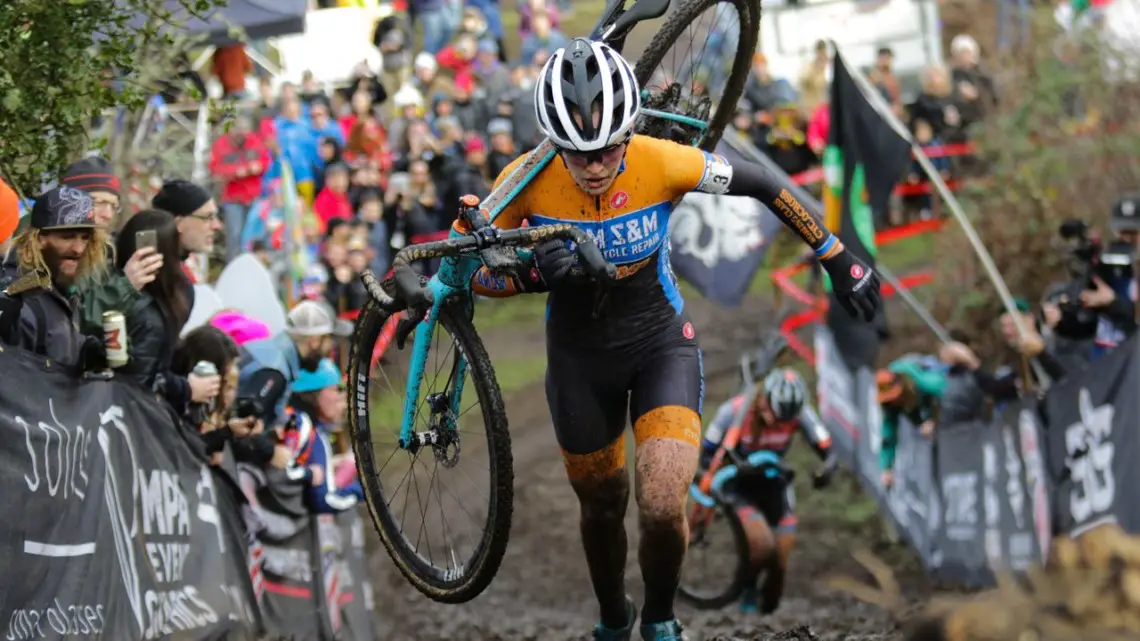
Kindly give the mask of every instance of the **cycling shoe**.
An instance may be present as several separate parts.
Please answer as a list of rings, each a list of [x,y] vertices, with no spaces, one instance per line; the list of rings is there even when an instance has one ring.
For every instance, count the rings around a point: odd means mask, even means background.
[[[746,614],[755,614],[759,613],[758,600],[757,592],[755,588],[750,587],[745,589],[742,593],[739,604],[739,612]]]
[[[593,633],[593,637],[594,641],[630,641],[632,636],[633,627],[636,621],[637,615],[636,607],[631,598],[626,596],[626,605],[629,623],[624,627],[620,629],[613,629],[607,628],[600,623],[596,624]]]
[[[689,641],[689,637],[683,634],[683,628],[677,620],[675,619],[661,623],[641,625],[640,631],[643,641]]]

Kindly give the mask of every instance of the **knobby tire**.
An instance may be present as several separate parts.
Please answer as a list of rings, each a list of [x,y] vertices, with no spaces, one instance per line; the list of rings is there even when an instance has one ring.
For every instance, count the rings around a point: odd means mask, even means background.
[[[753,580],[754,574],[751,568],[750,553],[747,537],[740,519],[732,505],[718,500],[716,503],[714,519],[724,519],[731,529],[733,538],[733,552],[737,561],[731,582],[725,590],[718,594],[709,595],[689,588],[686,584],[683,572],[678,588],[678,593],[681,598],[695,607],[702,610],[719,609],[737,600],[742,595],[749,581]]]
[[[699,18],[705,11],[719,4],[731,4],[736,8],[740,19],[739,45],[735,54],[727,82],[699,147],[706,151],[713,151],[736,110],[738,101],[742,95],[758,40],[761,10],[759,0],[687,0],[667,19],[637,63],[634,69],[635,76],[642,87],[649,83],[655,71],[671,48],[689,25]]]
[[[382,543],[402,575],[421,593],[438,602],[454,604],[467,602],[478,596],[491,582],[501,564],[508,542],[513,512],[513,463],[507,419],[500,390],[487,352],[472,325],[463,300],[454,299],[443,306],[439,321],[457,342],[457,348],[465,357],[482,411],[487,434],[489,463],[491,479],[487,521],[481,539],[459,577],[446,580],[437,569],[426,563],[406,541],[400,528],[398,516],[392,514],[386,502],[374,453],[368,416],[369,386],[372,349],[389,314],[370,298],[360,313],[352,341],[349,375],[350,386],[349,407],[350,436],[369,511]],[[390,294],[393,290],[389,279],[383,286]]]

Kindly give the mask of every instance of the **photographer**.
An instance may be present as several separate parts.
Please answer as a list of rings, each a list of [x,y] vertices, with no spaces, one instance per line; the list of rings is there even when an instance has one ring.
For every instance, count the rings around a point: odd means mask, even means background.
[[[1098,238],[1090,237],[1086,223],[1079,220],[1068,220],[1061,224],[1060,236],[1073,244],[1071,271],[1073,280],[1067,288],[1056,296],[1060,314],[1057,326],[1073,328],[1081,334],[1092,333],[1094,340],[1091,356],[1094,360],[1125,340],[1135,328],[1135,282],[1132,265],[1140,223],[1140,197],[1128,196],[1118,201],[1113,210],[1110,225],[1115,238],[1106,245]]]
[[[1098,273],[1093,280],[1095,288],[1081,293],[1080,301],[1083,306],[1098,312],[1092,359],[1097,358],[1126,340],[1136,327],[1135,315],[1136,283],[1133,271],[1133,264],[1137,240],[1140,235],[1140,194],[1122,197],[1115,205],[1110,218],[1110,227],[1114,240],[1100,251]]]

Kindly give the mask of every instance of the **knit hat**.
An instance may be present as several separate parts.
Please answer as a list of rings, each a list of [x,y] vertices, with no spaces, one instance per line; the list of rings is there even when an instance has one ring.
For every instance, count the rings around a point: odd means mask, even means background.
[[[97,157],[88,157],[73,163],[66,168],[60,180],[60,184],[80,189],[89,193],[101,191],[119,195],[120,183],[113,170],[111,163],[105,159]]]
[[[95,227],[93,212],[93,201],[87,193],[73,187],[61,186],[47,192],[37,198],[30,214],[30,227],[44,231],[70,229],[90,229]]]
[[[212,197],[209,191],[189,181],[181,180],[174,180],[165,183],[152,200],[152,207],[166,211],[177,217],[192,215],[196,211],[208,202]]]

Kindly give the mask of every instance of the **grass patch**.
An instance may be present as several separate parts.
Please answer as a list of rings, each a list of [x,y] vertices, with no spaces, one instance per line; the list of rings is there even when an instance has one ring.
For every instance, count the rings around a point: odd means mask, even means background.
[[[813,521],[837,522],[845,526],[856,528],[867,526],[878,521],[880,512],[877,503],[863,492],[856,481],[845,474],[836,474],[828,487],[821,490],[811,488],[811,473],[821,462],[814,450],[801,439],[797,440],[787,456],[787,463],[798,472],[795,482],[797,503],[796,512],[801,519],[808,514]]]
[[[543,295],[527,294],[506,298],[488,298],[477,301],[474,322],[476,329],[481,332],[490,332],[516,328],[541,328],[545,321],[547,296]]]

